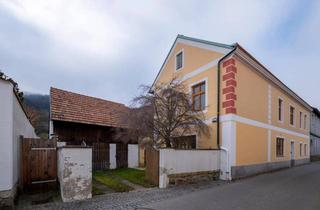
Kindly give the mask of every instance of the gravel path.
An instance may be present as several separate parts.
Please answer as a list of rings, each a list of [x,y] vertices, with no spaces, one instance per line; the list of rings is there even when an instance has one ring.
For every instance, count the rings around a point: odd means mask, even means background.
[[[210,188],[225,183],[221,181],[213,181],[215,182],[198,183],[200,184],[181,186],[164,189],[153,188],[151,189],[146,189],[142,191],[134,191],[126,193],[113,193],[99,196],[95,196],[94,198],[84,201],[65,203],[54,203],[39,205],[34,205],[23,209],[50,210],[76,210],[99,209],[133,209],[164,200],[188,194],[197,191]]]

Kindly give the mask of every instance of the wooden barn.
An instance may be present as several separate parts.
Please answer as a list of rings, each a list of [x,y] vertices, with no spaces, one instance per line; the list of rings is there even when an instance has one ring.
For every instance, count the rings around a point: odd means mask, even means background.
[[[121,138],[121,133],[128,129],[126,118],[128,116],[130,109],[123,104],[75,93],[55,88],[50,88],[50,136],[55,135],[59,141],[66,142],[67,145],[78,145],[85,144],[93,147],[93,170],[101,170],[108,169],[110,165],[109,154],[110,144],[116,144],[116,167],[128,167],[128,143],[133,144],[137,144],[137,141],[133,140],[124,142]]]

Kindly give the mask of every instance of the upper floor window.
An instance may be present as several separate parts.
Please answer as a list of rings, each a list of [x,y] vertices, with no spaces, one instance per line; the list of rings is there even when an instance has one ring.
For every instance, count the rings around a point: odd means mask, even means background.
[[[277,138],[276,139],[276,156],[279,157],[283,156],[284,154],[284,139],[279,137]]]
[[[283,113],[282,115],[283,105],[283,100],[279,98],[278,101],[278,119],[279,121],[283,121],[283,115],[282,117]]]
[[[299,123],[299,127],[302,128],[302,120],[303,116],[301,110],[300,112]]]
[[[307,129],[307,115],[305,113],[304,118],[304,129]]]
[[[179,52],[176,56],[176,70],[178,70],[182,68],[183,66],[183,51]]]
[[[196,111],[200,111],[205,109],[206,100],[205,95],[206,88],[205,87],[205,82],[200,82],[202,83],[197,84],[192,87],[192,100],[193,110]]]
[[[292,106],[290,106],[290,125],[295,125],[294,121],[295,123],[295,108]]]

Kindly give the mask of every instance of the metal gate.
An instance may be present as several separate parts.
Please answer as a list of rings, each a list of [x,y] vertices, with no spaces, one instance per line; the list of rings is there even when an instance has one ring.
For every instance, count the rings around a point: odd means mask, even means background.
[[[105,170],[110,168],[109,148],[109,144],[105,143],[93,143],[92,156],[93,166],[93,170]]]
[[[25,138],[21,138],[21,161],[20,170],[21,176],[20,181],[22,190],[26,192],[31,191],[44,191],[56,188],[57,178],[57,162],[56,139],[41,139]]]

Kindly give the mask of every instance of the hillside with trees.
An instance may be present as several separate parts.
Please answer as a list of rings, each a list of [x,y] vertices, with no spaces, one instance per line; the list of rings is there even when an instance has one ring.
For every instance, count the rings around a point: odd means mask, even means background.
[[[50,108],[49,101],[49,95],[34,94],[30,93],[26,93],[24,96],[23,104],[24,104],[25,109],[28,114],[31,121],[31,122],[35,128],[35,131],[38,136],[42,138],[48,138],[49,122],[49,106]]]

